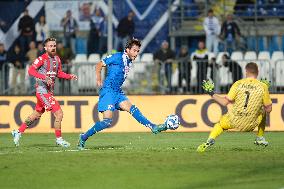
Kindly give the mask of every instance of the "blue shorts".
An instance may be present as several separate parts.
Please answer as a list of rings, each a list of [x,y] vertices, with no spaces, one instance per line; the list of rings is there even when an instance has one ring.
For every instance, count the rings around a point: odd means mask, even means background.
[[[122,92],[124,91],[116,91],[101,89],[99,96],[98,109],[99,112],[103,112],[107,110],[113,111],[117,110],[121,110],[119,106],[120,103],[124,101],[128,100],[128,99],[124,93]]]

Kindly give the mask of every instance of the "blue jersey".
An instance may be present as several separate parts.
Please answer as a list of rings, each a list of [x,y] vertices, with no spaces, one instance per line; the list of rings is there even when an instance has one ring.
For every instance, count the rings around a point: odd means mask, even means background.
[[[107,66],[107,75],[102,88],[105,89],[111,89],[115,91],[121,90],[121,87],[127,76],[130,70],[132,63],[131,59],[129,58],[125,52],[117,52],[117,53],[110,55],[109,55],[105,58],[102,60],[103,64]]]

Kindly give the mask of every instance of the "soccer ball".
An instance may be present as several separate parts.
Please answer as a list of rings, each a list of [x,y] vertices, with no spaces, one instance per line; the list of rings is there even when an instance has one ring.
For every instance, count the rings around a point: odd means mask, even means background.
[[[180,123],[180,120],[178,116],[173,114],[174,115],[170,115],[166,118],[165,123],[166,126],[168,128],[166,129],[175,130],[179,127]]]

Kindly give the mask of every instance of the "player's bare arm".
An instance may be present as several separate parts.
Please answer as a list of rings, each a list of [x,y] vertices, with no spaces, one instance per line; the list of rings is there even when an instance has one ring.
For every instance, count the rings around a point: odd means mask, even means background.
[[[227,106],[230,102],[226,97],[222,97],[216,94],[215,93],[212,97],[215,101],[223,106]]]
[[[101,73],[102,68],[105,66],[103,62],[101,60],[98,64],[97,62],[96,69],[96,83],[98,87],[101,87],[102,86]]]
[[[264,105],[264,109],[266,113],[270,113],[272,110],[272,103],[271,105],[265,106]]]

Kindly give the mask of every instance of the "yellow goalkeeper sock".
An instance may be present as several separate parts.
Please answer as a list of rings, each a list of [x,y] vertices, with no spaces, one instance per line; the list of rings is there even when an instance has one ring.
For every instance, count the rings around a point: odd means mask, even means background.
[[[214,126],[213,130],[211,131],[208,139],[215,139],[223,132],[223,128],[221,127],[219,123],[216,123]]]
[[[258,127],[258,131],[257,135],[258,137],[262,137],[264,134],[266,123],[266,114],[262,114],[264,115],[261,115],[257,118],[261,120],[259,126]]]

